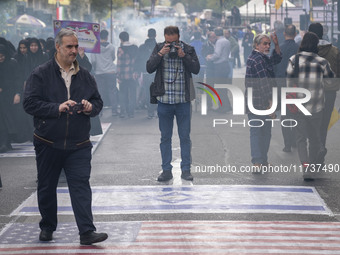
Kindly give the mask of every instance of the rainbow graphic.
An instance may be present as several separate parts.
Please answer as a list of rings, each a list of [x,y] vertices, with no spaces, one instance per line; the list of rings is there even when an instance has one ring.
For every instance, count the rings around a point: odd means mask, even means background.
[[[214,92],[214,93],[217,97],[218,98],[221,105],[222,107],[222,102],[220,97],[216,90],[211,86],[202,82],[196,82],[207,87],[212,91]],[[214,96],[213,95],[210,91],[204,88],[196,87],[199,89],[207,93],[212,99],[216,106],[217,106],[217,103]]]

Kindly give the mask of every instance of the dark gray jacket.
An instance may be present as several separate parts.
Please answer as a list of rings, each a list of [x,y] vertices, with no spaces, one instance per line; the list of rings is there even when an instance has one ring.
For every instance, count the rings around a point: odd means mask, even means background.
[[[154,82],[154,86],[150,87],[150,96],[154,99],[158,96],[163,96],[165,93],[164,83],[163,76],[163,57],[157,54],[164,46],[165,42],[161,43],[158,43],[155,47],[149,59],[146,64],[146,68],[147,72],[151,74],[156,71]],[[194,48],[191,46],[182,42],[184,46],[183,52],[184,50],[185,55],[182,59],[185,71],[184,75],[185,79],[185,99],[189,102],[195,98],[193,86],[192,81],[192,74],[198,74],[200,69],[200,64]]]

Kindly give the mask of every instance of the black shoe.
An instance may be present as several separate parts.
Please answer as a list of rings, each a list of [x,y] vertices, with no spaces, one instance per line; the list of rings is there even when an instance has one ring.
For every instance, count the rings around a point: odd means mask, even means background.
[[[80,244],[85,245],[91,245],[91,244],[100,242],[105,241],[108,237],[109,236],[105,233],[97,233],[93,231],[89,231],[84,234],[80,235]]]
[[[53,232],[54,231],[45,230],[41,230],[39,237],[39,240],[42,241],[50,241],[52,240]]]
[[[190,172],[191,171],[182,171],[181,178],[187,181],[193,181],[193,177]]]
[[[283,149],[284,152],[291,152],[291,148],[285,147]]]
[[[163,171],[160,176],[159,176],[157,180],[160,182],[163,182],[171,180],[173,177],[172,172],[168,170],[169,171]]]

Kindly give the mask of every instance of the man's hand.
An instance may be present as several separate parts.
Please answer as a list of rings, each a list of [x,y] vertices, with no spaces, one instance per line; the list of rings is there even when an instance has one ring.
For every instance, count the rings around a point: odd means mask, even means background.
[[[278,38],[275,32],[274,31],[271,35],[271,38],[275,46],[275,50],[278,55],[282,54],[281,53],[279,45]]]
[[[59,105],[59,113],[65,112],[70,110],[70,105],[71,107],[73,106],[77,103],[76,102],[72,100],[68,100],[63,103]]]
[[[179,57],[182,58],[186,55],[185,54],[183,50],[180,46],[176,45],[174,46],[177,48],[177,52]]]
[[[81,110],[85,113],[91,113],[92,109],[92,104],[88,101],[84,99],[80,102],[83,104],[83,110]],[[78,113],[80,113],[79,111]]]
[[[158,53],[163,56],[168,53],[170,52],[170,46],[169,48],[170,44],[166,43],[166,45],[165,43],[163,47]]]
[[[277,45],[279,44],[278,39],[278,38],[275,32],[274,32],[272,33],[271,34],[271,38],[274,44]]]

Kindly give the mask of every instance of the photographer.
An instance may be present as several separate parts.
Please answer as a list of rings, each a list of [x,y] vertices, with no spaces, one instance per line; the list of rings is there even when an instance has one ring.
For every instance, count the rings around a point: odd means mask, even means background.
[[[179,40],[179,29],[175,26],[169,26],[164,29],[165,42],[156,45],[148,61],[146,66],[148,73],[156,72],[154,84],[150,87],[151,99],[154,103],[158,103],[158,108],[159,126],[161,133],[161,140],[160,147],[162,159],[162,174],[158,177],[158,181],[167,181],[172,179],[172,144],[171,144],[173,128],[173,122],[175,115],[177,123],[181,150],[181,167],[182,173],[181,178],[185,180],[193,180],[190,170],[191,164],[191,142],[190,138],[191,118],[191,100],[195,98],[192,80],[192,74],[198,74],[200,69],[200,64],[194,48]]]
[[[76,59],[78,51],[78,39],[75,32],[62,28],[55,38],[56,54],[54,58],[35,69],[27,81],[23,105],[26,112],[34,116],[34,142],[38,174],[38,205],[42,218],[39,225],[41,230],[39,238],[40,241],[51,241],[57,226],[57,199],[56,190],[60,173],[63,167],[67,178],[72,205],[80,236],[80,243],[86,245],[107,240],[107,233],[96,233],[91,209],[92,195],[89,181],[91,169],[91,153],[92,145],[89,139],[90,123],[90,118],[98,115],[102,108],[103,102],[98,92],[95,80],[88,71],[80,67]]]

